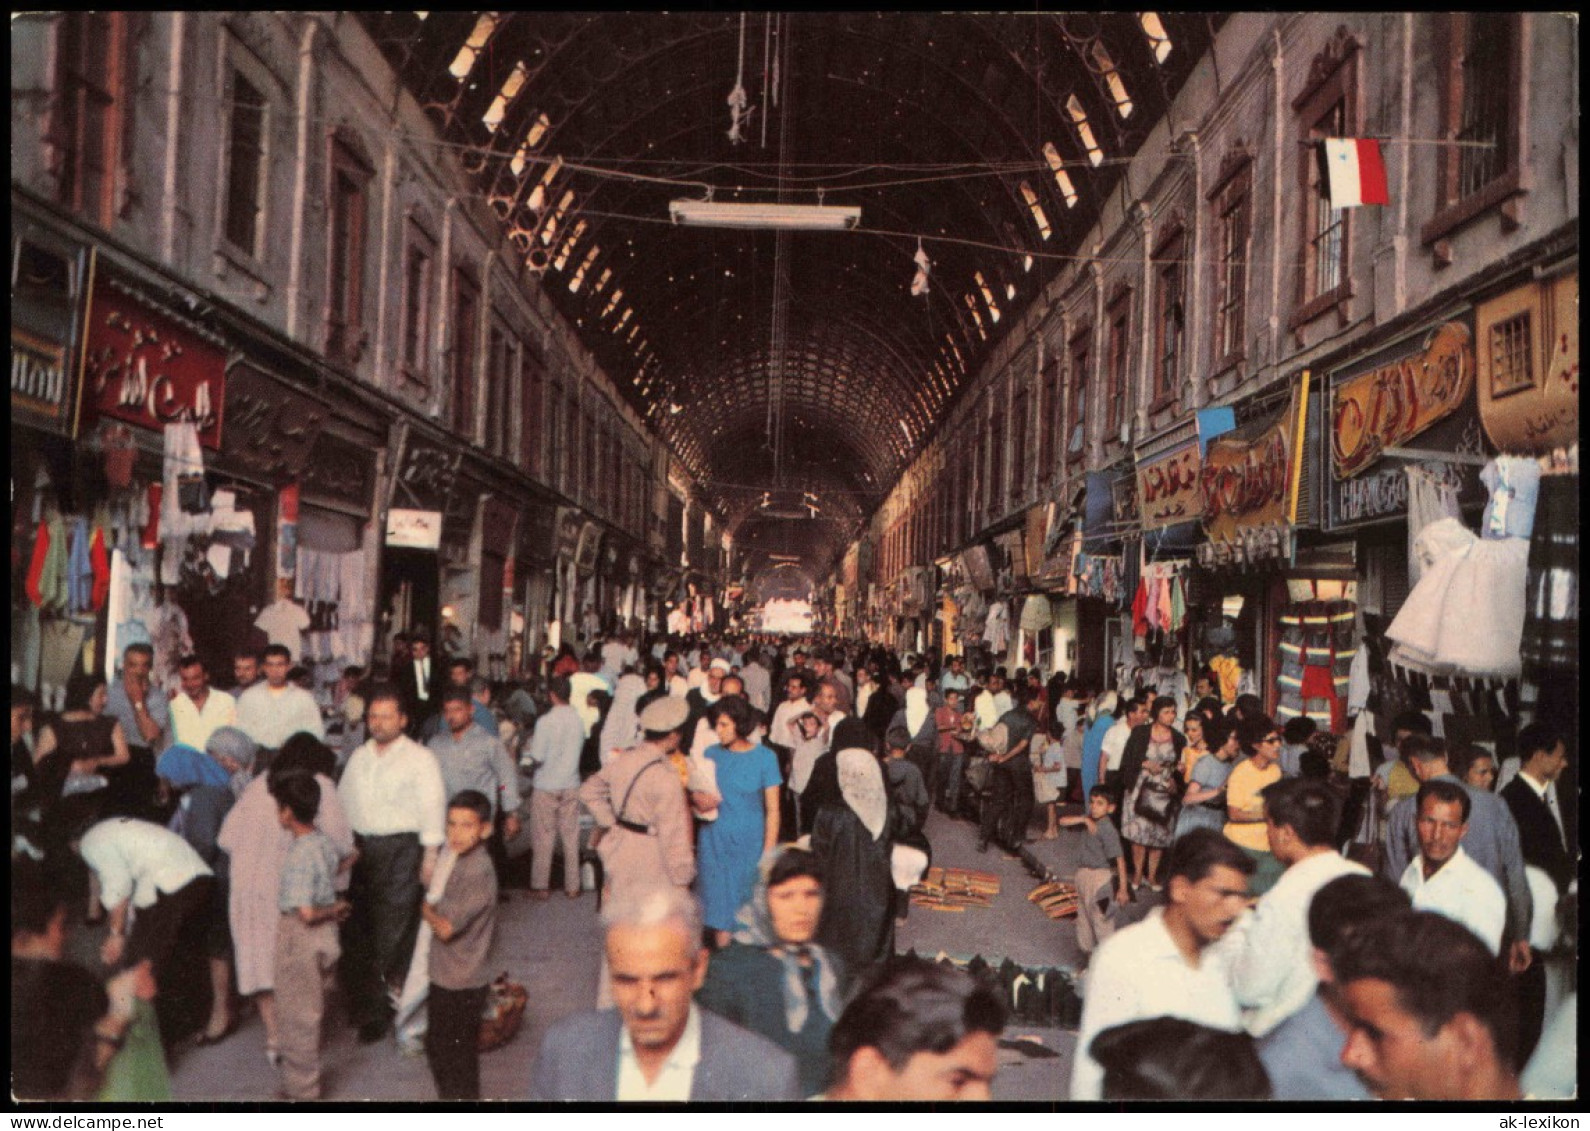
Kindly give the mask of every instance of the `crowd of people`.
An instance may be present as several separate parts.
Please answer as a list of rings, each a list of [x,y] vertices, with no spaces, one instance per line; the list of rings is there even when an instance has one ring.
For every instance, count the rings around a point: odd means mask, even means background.
[[[151,686],[148,646],[128,647],[115,680],[78,676],[60,714],[44,718],[26,690],[12,692],[13,1087],[20,1098],[163,1098],[165,1056],[184,1043],[228,1040],[246,1007],[258,1013],[284,1099],[320,1098],[322,1025],[334,990],[362,1043],[390,1038],[427,1057],[440,1099],[481,1098],[476,1038],[487,997],[498,905],[516,885],[533,901],[599,895],[606,947],[593,1009],[555,1022],[536,1055],[529,1092],[540,1100],[987,1099],[1006,1010],[994,990],[954,967],[895,956],[895,932],[933,858],[929,812],[969,822],[981,851],[1075,836],[1076,939],[1086,964],[1072,1099],[1516,1099],[1527,1058],[1545,1080],[1562,1056],[1543,968],[1574,940],[1542,941],[1539,922],[1572,905],[1577,864],[1553,786],[1566,760],[1566,738],[1541,725],[1524,728],[1515,767],[1435,738],[1420,714],[1397,720],[1396,751],[1364,794],[1344,781],[1336,737],[1298,719],[1278,728],[1252,695],[1224,705],[1208,672],[1194,679],[1190,711],[1150,687],[1100,691],[1071,679],[818,638],[641,638],[624,633],[548,653],[525,680],[493,686],[464,658],[434,656],[424,637],[402,635],[379,681],[350,668],[327,712],[297,680],[286,647],[240,651],[226,692],[196,656],[183,658],[177,695]],[[42,1001],[73,1023],[38,1031]]]

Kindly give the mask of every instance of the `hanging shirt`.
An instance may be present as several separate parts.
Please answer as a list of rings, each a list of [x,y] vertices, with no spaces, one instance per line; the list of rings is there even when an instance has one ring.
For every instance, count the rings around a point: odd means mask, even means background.
[[[254,622],[255,626],[266,632],[271,644],[284,646],[288,648],[292,662],[296,663],[300,657],[302,642],[302,633],[310,627],[311,620],[308,614],[300,605],[288,600],[280,599],[263,609]]]

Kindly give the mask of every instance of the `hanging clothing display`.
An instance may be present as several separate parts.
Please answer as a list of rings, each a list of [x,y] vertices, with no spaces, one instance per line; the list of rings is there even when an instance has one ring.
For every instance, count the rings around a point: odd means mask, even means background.
[[[997,600],[989,606],[984,632],[985,641],[996,656],[1003,656],[1009,648],[1009,610],[1004,600]]]
[[[1490,494],[1481,525],[1481,536],[1488,539],[1513,538],[1529,539],[1532,534],[1542,476],[1540,464],[1533,458],[1504,456],[1491,460],[1482,470],[1481,479]]]
[[[1579,491],[1577,474],[1548,475],[1540,482],[1538,514],[1534,517],[1527,561],[1525,622],[1521,644],[1522,662],[1569,671],[1578,670]]]
[[[1022,608],[1019,626],[1025,633],[1032,634],[1051,628],[1054,622],[1049,600],[1046,596],[1039,594],[1030,594],[1025,598]]]
[[[1398,644],[1402,663],[1434,670],[1449,668],[1475,674],[1518,675],[1524,621],[1526,568],[1530,542],[1519,538],[1481,540],[1453,519],[1441,519],[1422,532],[1419,542],[1435,541],[1442,547],[1386,632]]]
[[[1457,487],[1446,477],[1421,466],[1410,465],[1404,469],[1407,480],[1408,498],[1408,510],[1409,584],[1416,584],[1427,564],[1415,548],[1420,535],[1427,527],[1443,518],[1461,518]]]
[[[1283,632],[1280,647],[1281,670],[1277,680],[1278,693],[1277,723],[1301,716],[1310,717],[1321,730],[1340,735],[1347,730],[1347,699],[1352,664],[1356,654],[1353,604],[1344,601],[1294,603],[1278,618]]]

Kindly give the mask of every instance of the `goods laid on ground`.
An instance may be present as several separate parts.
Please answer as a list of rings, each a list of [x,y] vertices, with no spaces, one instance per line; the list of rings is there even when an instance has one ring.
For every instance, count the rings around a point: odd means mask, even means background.
[[[941,911],[962,912],[968,907],[987,907],[1000,890],[1000,879],[992,873],[935,867],[929,869],[922,882],[911,888],[911,901],[913,905]]]
[[[1028,900],[1034,903],[1050,918],[1056,920],[1075,916],[1078,911],[1079,900],[1076,888],[1073,884],[1056,881],[1048,881],[1040,885],[1028,894]]]

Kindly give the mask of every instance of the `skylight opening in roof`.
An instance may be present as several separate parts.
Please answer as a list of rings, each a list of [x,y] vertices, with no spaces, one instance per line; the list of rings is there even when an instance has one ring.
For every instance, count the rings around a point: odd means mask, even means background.
[[[629,321],[633,312],[632,308],[626,307],[619,320],[615,324],[613,332],[616,333],[620,332]]]
[[[593,286],[593,295],[599,295],[603,290],[610,279],[612,274],[612,268],[606,268],[598,278],[597,282]]]
[[[1034,259],[1030,254],[1023,257],[1023,271],[1030,273],[1034,263]]]
[[[1098,167],[1102,162],[1104,155],[1094,136],[1085,111],[1079,99],[1074,93],[1067,100],[1067,111],[1081,139],[1091,164]]]
[[[1006,292],[1007,302],[1013,302],[1016,296],[1016,292],[1017,288],[1013,282],[1007,282],[1006,287]]]
[[[1028,182],[1021,182],[1020,190],[1043,240],[1047,241],[1052,236],[1052,231],[1046,215],[1038,201],[1036,194]]]
[[[519,147],[510,162],[510,170],[516,178],[522,176],[529,161],[530,154],[540,143],[550,125],[549,118],[545,113],[540,113],[526,138]]]
[[[1157,63],[1163,63],[1172,52],[1172,42],[1156,12],[1142,12],[1139,17],[1140,23],[1149,41]]]
[[[991,289],[980,272],[974,272],[974,278],[987,306],[992,324],[997,324],[1001,316],[1001,312]]]
[[[586,221],[580,219],[566,240],[553,264],[554,268],[561,271],[565,268],[575,247],[583,235],[587,227]]]
[[[1120,74],[1103,43],[1096,40],[1092,45],[1091,52],[1095,63],[1109,90],[1117,111],[1122,119],[1129,118],[1133,110],[1133,104],[1127,92]]]
[[[604,319],[615,309],[618,304],[622,300],[623,292],[621,288],[616,288],[611,296],[608,303],[601,313],[600,318]]]
[[[506,114],[508,108],[519,93],[528,77],[528,72],[523,62],[518,62],[503,84],[498,94],[482,117],[482,121],[489,131],[495,133]]]
[[[600,250],[599,245],[593,245],[579,266],[570,282],[569,289],[571,293],[578,293],[583,284],[587,274]]]
[[[555,211],[548,218],[542,229],[540,237],[543,244],[547,246],[551,245],[555,237],[559,223],[567,212],[574,199],[574,192],[570,189],[564,195]]]
[[[1057,149],[1051,142],[1045,142],[1043,149],[1043,156],[1053,172],[1056,184],[1060,190],[1068,208],[1076,206],[1077,194]]]
[[[549,163],[540,180],[532,191],[526,203],[527,208],[538,214],[544,209],[550,186],[561,170],[564,161],[560,154]]]
[[[470,35],[449,66],[449,73],[461,82],[468,77],[481,51],[490,39],[496,28],[498,21],[498,14],[488,12],[480,15]]]
[[[1062,169],[1055,172],[1055,180],[1062,193],[1063,197],[1068,208],[1077,206],[1078,196],[1073,183],[1066,170]]]

